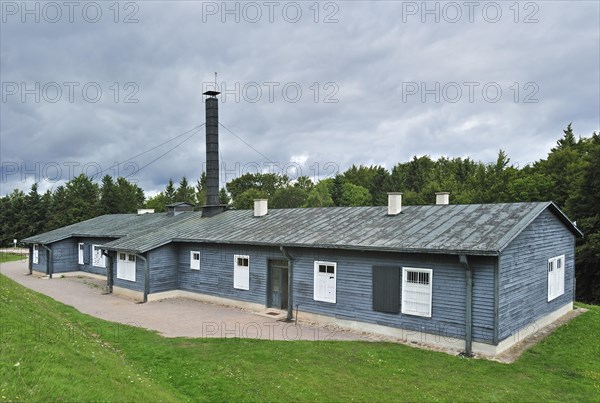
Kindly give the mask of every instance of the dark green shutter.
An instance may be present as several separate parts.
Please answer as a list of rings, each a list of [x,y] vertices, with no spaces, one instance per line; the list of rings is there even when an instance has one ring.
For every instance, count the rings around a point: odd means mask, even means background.
[[[392,313],[400,313],[400,275],[401,269],[400,267],[378,266],[373,266],[372,271],[372,292],[373,310],[376,311]]]

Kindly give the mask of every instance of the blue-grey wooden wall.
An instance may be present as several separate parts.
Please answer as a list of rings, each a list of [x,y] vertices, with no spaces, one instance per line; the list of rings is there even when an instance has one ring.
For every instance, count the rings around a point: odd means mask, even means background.
[[[575,237],[550,210],[545,210],[514,240],[508,246],[500,255],[499,280],[499,337],[500,341],[512,335],[518,338],[518,331],[538,319],[573,301],[574,297],[573,289],[574,273],[574,255]],[[548,259],[565,254],[565,274],[564,295],[547,302],[548,282],[547,263]]]

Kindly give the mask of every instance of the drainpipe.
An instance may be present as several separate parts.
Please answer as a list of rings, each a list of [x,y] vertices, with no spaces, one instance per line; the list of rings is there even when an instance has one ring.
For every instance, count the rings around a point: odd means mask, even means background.
[[[52,249],[48,247],[43,244],[39,244],[47,251],[46,256],[47,254],[47,265],[49,278],[52,279],[53,277],[53,254]]]
[[[29,256],[28,263],[29,275],[32,275],[33,269],[32,267],[33,263],[32,264],[33,256],[33,244],[29,244]]]
[[[102,254],[108,259],[107,276],[107,293],[110,294],[113,292],[113,260],[109,254],[107,250],[102,250]]]
[[[135,254],[135,256],[143,260],[144,262],[144,282],[143,299],[143,303],[146,303],[148,299],[149,289],[149,276],[148,259],[140,254]]]
[[[462,254],[458,256],[460,263],[465,267],[466,273],[466,302],[465,333],[465,341],[466,349],[465,354],[468,358],[472,356],[472,312],[473,276],[472,269],[469,264],[466,255]]]
[[[293,268],[293,259],[286,249],[282,246],[280,246],[280,250],[288,262],[288,297],[287,312],[287,316],[286,321],[292,321],[293,303],[292,295],[293,289],[292,284],[293,278],[292,274]]]

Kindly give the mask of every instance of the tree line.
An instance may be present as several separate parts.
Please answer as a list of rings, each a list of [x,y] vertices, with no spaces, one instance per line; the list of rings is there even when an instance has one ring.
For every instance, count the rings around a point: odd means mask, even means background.
[[[588,137],[576,137],[570,124],[546,158],[520,168],[512,163],[504,151],[500,150],[495,162],[486,164],[467,158],[441,158],[434,160],[428,156],[414,157],[409,161],[397,164],[389,170],[381,166],[352,166],[344,172],[315,182],[305,175],[294,179],[273,173],[245,174],[229,182],[220,191],[220,202],[236,209],[251,209],[255,198],[268,198],[270,208],[283,208],[387,205],[387,192],[400,191],[404,192],[403,205],[435,204],[435,191],[450,191],[451,204],[539,201],[555,201],[584,233],[585,237],[577,241],[576,266],[578,300],[600,303],[600,134],[594,133]],[[171,178],[164,191],[147,199],[141,188],[123,178],[104,177],[99,185],[83,174],[54,190],[40,194],[36,183],[27,194],[17,189],[0,200],[1,245],[10,244],[14,238],[19,239],[105,214],[134,213],[139,208],[152,208],[161,213],[169,203],[183,201],[203,206],[206,198],[206,176],[204,172],[193,185],[184,176],[176,186]]]

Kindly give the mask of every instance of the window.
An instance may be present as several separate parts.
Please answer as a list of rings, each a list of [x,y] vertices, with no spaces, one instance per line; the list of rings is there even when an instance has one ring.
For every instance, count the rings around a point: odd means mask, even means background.
[[[196,251],[191,251],[190,254],[190,269],[193,270],[200,270],[200,252]]]
[[[548,260],[548,264],[547,268],[548,274],[548,302],[564,294],[564,267],[565,255],[560,255],[562,256],[555,257]]]
[[[117,268],[117,278],[130,281],[136,281],[136,256],[133,254],[129,254],[121,252],[118,253]]]
[[[373,266],[372,271],[372,296],[373,310],[375,311],[391,313],[400,313],[400,275],[401,271],[399,267],[393,267]]]
[[[328,262],[314,261],[314,300],[333,303],[336,303],[336,268],[337,264],[334,262]]]
[[[245,290],[249,290],[249,256],[245,255],[234,255],[234,288],[239,289]]]
[[[93,258],[92,265],[96,267],[100,267],[105,268],[106,266],[106,259],[104,255],[102,254],[102,250],[96,248],[99,248],[99,245],[93,245],[92,248],[92,254]]]
[[[34,244],[33,247],[33,252],[32,263],[34,264],[38,264],[39,262],[39,246],[38,244]]]
[[[83,265],[84,263],[84,243],[78,243],[78,264]]]
[[[408,268],[403,268],[402,277],[402,306],[401,313],[406,314],[427,317],[432,317],[432,269]]]

